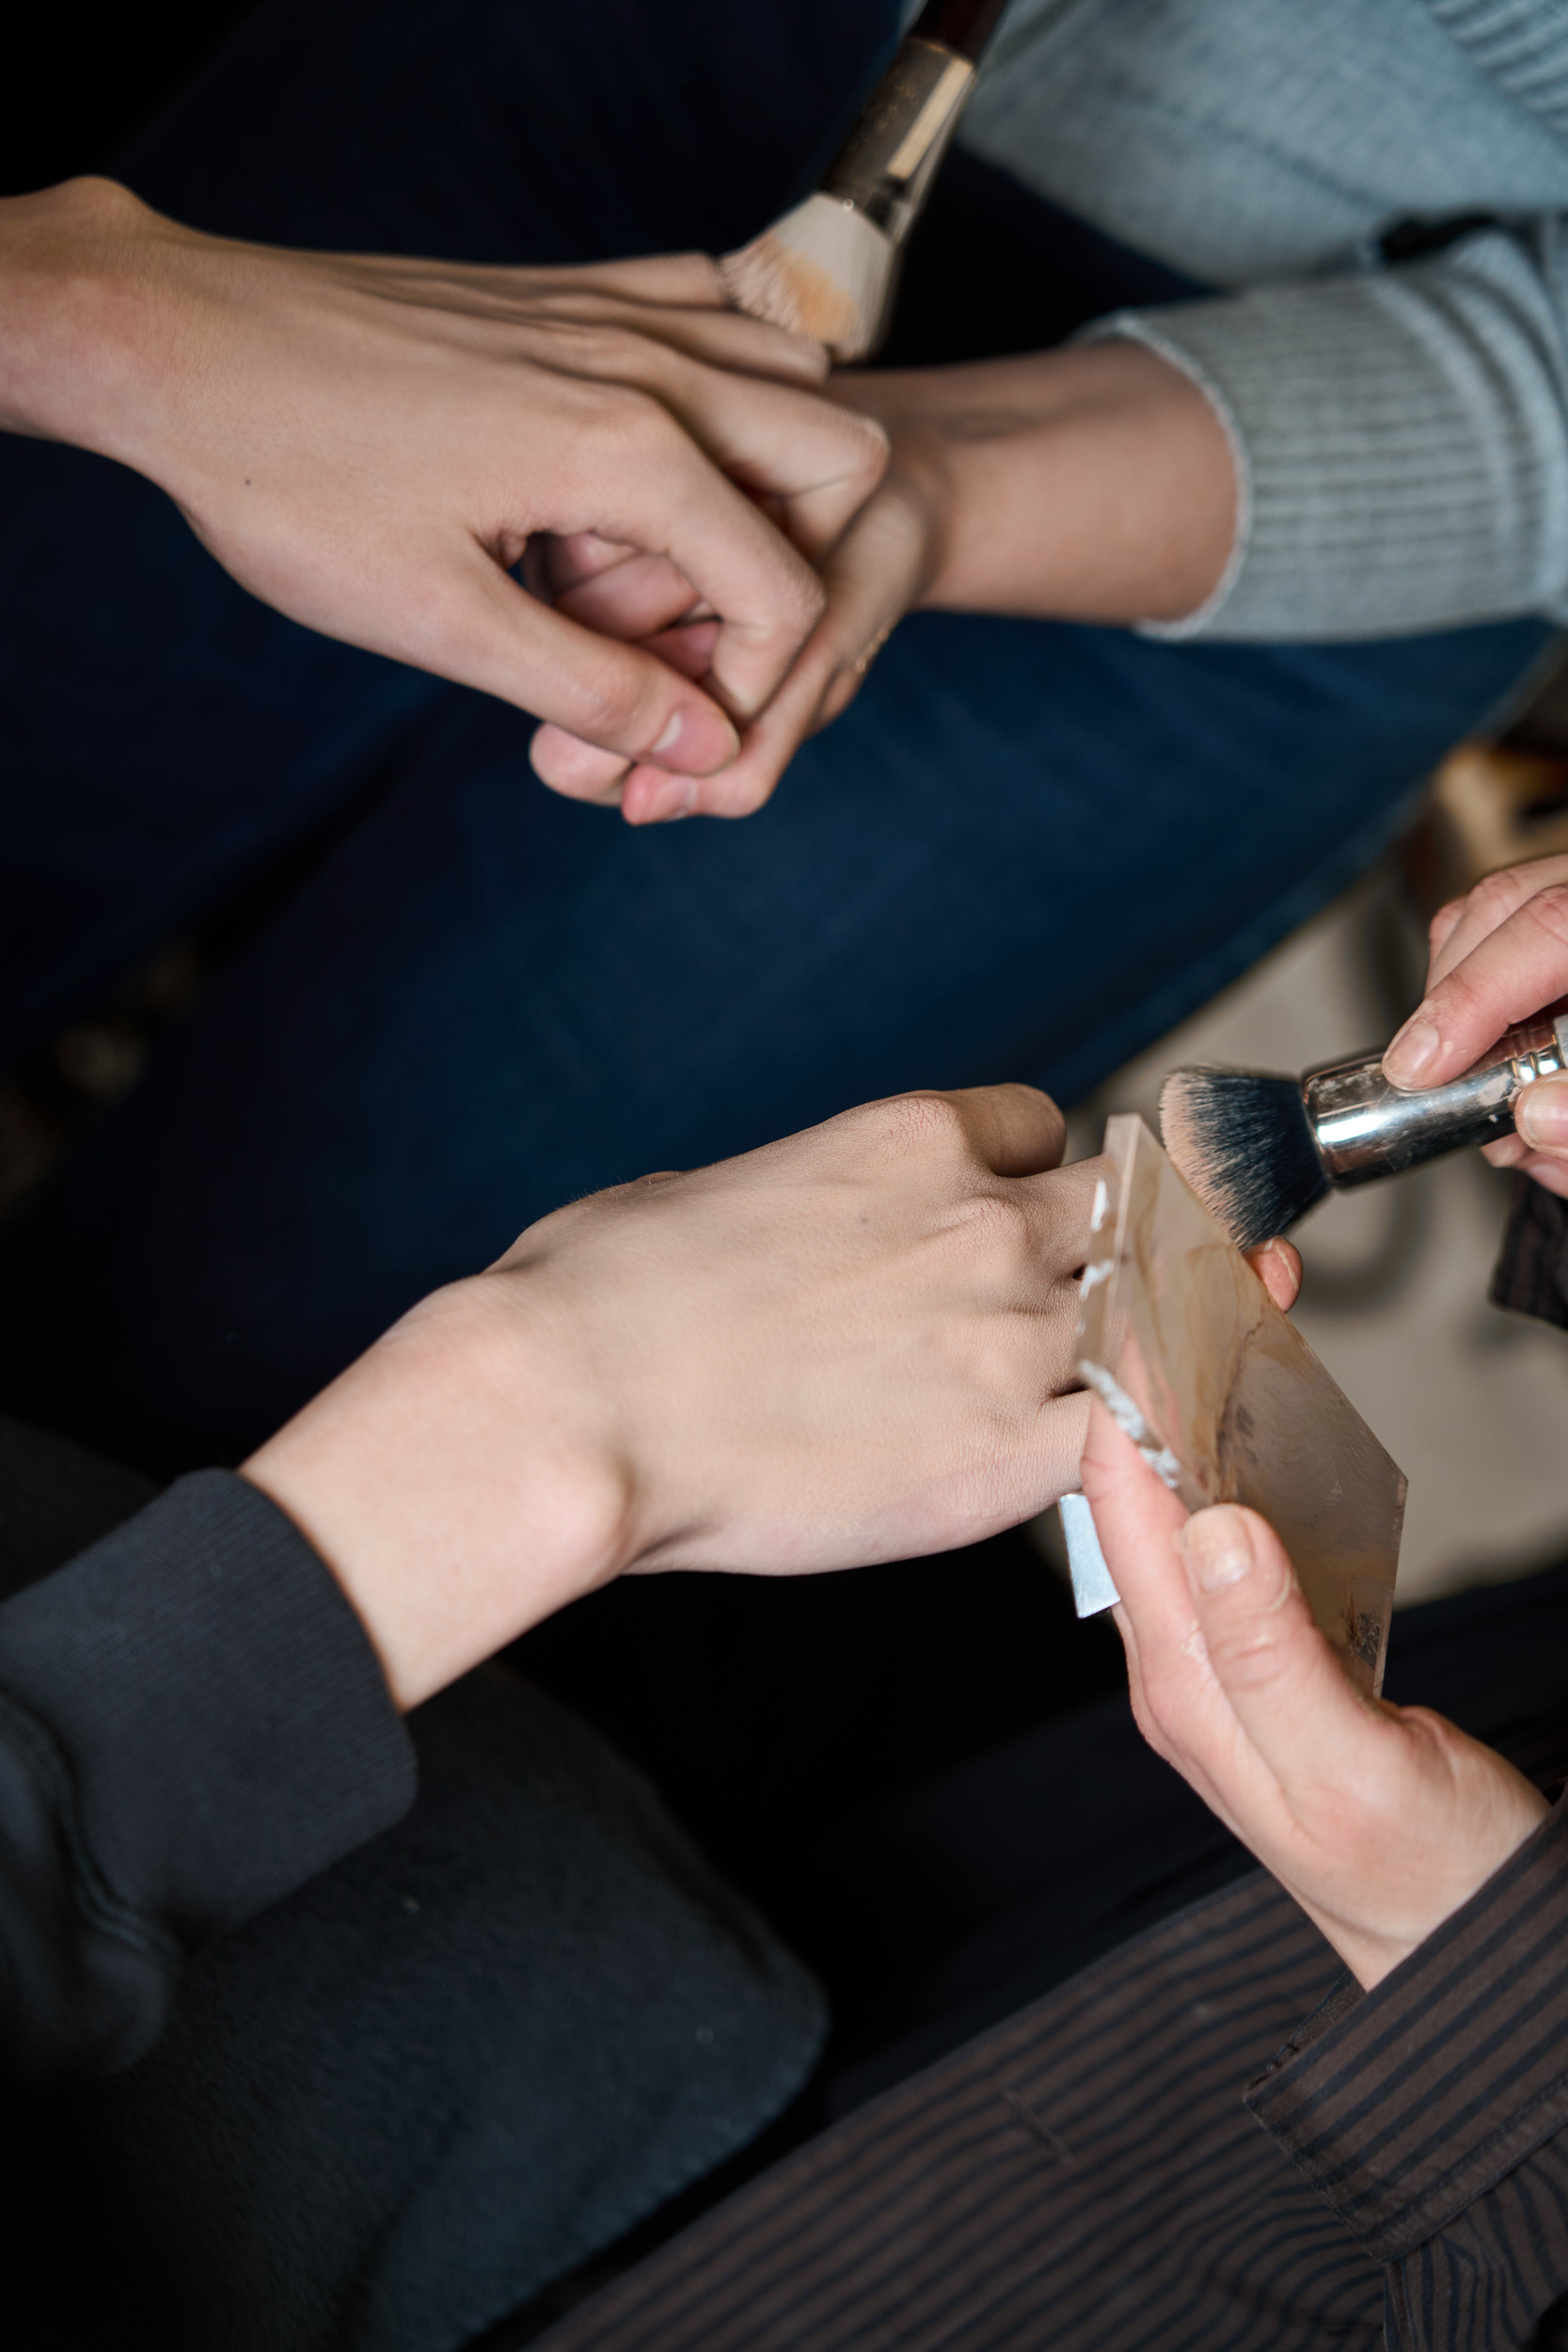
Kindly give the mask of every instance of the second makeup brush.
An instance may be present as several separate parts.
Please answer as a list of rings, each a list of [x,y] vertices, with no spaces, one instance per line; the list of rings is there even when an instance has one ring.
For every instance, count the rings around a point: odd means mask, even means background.
[[[870,357],[881,340],[891,309],[902,247],[918,217],[974,83],[980,56],[1006,0],[928,0],[817,190],[746,246],[720,262],[723,280],[735,308],[816,339],[841,362]]]
[[[1171,1159],[1243,1250],[1285,1232],[1331,1189],[1356,1185],[1404,1170],[1460,1149],[1496,1140],[1514,1130],[1517,1099],[1531,1083],[1568,1071],[1568,998],[1512,1029],[1474,1067],[1445,1086],[1409,1093],[1397,1089],[1383,1075],[1381,1053],[1317,1068],[1299,1078],[1232,1069],[1202,1067],[1176,1070],[1164,1080],[1160,1102],[1161,1131]]]

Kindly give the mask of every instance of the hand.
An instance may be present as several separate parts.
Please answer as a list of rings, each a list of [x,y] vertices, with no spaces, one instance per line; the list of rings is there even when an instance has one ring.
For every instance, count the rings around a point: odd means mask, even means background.
[[[1470,1067],[1509,1028],[1568,993],[1568,856],[1557,854],[1490,874],[1464,898],[1449,902],[1432,918],[1427,994],[1384,1055],[1384,1072],[1397,1087],[1421,1089],[1446,1083]],[[1548,1190],[1568,1198],[1568,1079],[1535,1081],[1516,1104],[1516,1133],[1484,1149],[1494,1166],[1522,1168]]]
[[[1365,1987],[1373,1986],[1484,1883],[1547,1814],[1546,1801],[1506,1761],[1433,1712],[1368,1699],[1354,1687],[1311,1617],[1284,1549],[1260,1515],[1232,1504],[1187,1514],[1098,1402],[1092,1408],[1081,1475],[1102,1549],[1122,1603],[1114,1613],[1126,1647],[1133,1708],[1142,1733],[1302,1906]]]
[[[359,1608],[400,1703],[410,1706],[568,1600],[628,1569],[727,1568],[787,1575],[909,1556],[976,1540],[1038,1511],[1074,1481],[1087,1408],[1071,1367],[1077,1295],[1099,1161],[1056,1169],[1065,1131],[1055,1104],[1028,1087],[894,1098],[716,1168],[644,1179],[562,1209],[531,1229],[495,1267],[420,1305],[244,1466],[303,1530]]]
[[[111,183],[87,181],[0,206],[0,425],[90,447],[145,473],[173,497],[205,545],[245,587],[306,625],[503,697],[618,754],[704,775],[736,756],[741,727],[770,697],[823,610],[823,590],[807,558],[826,548],[873,488],[886,455],[881,429],[817,396],[826,358],[816,345],[727,311],[714,264],[698,255],[568,270],[481,268],[414,260],[284,252],[202,236],[160,217]],[[678,565],[716,615],[699,679],[549,610],[508,576],[537,532],[601,532]]]
[[[905,612],[919,606],[1108,622],[1180,618],[1201,605],[1222,576],[1235,536],[1236,484],[1227,437],[1207,396],[1181,373],[1139,343],[1120,342],[948,369],[839,375],[827,387],[832,397],[885,427],[892,455],[877,491],[819,562],[828,607],[779,691],[747,733],[740,756],[701,787],[682,786],[546,728],[535,745],[535,765],[548,783],[578,798],[617,798],[634,822],[692,812],[742,816],[766,802],[801,740],[847,708],[880,646]],[[558,598],[557,610],[611,636],[641,642],[678,667],[705,659],[702,598],[675,568],[597,541],[544,548],[539,586]]]

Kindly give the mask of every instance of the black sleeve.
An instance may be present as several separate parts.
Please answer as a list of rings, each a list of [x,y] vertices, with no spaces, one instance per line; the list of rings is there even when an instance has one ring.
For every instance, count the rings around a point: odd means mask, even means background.
[[[134,2062],[157,2036],[185,1958],[400,1818],[414,1797],[414,1754],[365,1632],[341,1588],[282,1511],[239,1476],[207,1470],[187,1478],[79,1557],[0,1606],[0,2058],[24,2075],[112,2070]]]
[[[1400,2352],[1520,2352],[1542,2342],[1541,2321],[1568,2291],[1568,1800],[1564,1800],[1495,1877],[1369,1994],[1348,1979],[1248,2090],[1247,2105],[1385,2268],[1387,2342]]]

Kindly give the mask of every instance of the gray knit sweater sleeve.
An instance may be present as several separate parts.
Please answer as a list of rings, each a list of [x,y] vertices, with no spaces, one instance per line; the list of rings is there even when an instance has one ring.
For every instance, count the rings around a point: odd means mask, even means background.
[[[1237,538],[1226,574],[1203,609],[1149,633],[1245,640],[1320,640],[1386,636],[1533,613],[1568,618],[1568,246],[1561,222],[1548,217],[1517,230],[1480,230],[1433,257],[1408,265],[1258,289],[1229,297],[1115,315],[1089,332],[1141,340],[1199,381],[1214,400],[1232,441],[1241,488]]]
[[[1185,622],[1151,633],[1241,639],[1369,638],[1531,613],[1568,619],[1568,258],[1561,217],[1542,215],[1477,233],[1423,262],[1259,289],[1222,300],[1108,320],[1097,332],[1139,338],[1185,369],[1211,391],[1233,441],[1243,493],[1233,558],[1214,596]],[[1568,143],[1568,8],[1537,0],[1426,0],[1431,15],[1492,86]]]
[[[1568,137],[1568,9],[1550,0],[1427,0],[1428,10],[1494,85],[1523,105],[1559,136]]]

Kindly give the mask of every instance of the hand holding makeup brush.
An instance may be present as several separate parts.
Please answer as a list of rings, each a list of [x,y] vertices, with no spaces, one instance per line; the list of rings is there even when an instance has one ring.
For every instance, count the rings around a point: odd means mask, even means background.
[[[1485,876],[1465,898],[1445,905],[1433,919],[1427,994],[1383,1057],[1385,1073],[1398,1088],[1425,1089],[1444,1084],[1475,1063],[1509,1027],[1568,994],[1568,857],[1559,853]],[[1516,1107],[1516,1132],[1484,1148],[1495,1166],[1523,1169],[1550,1191],[1568,1198],[1568,1078],[1543,1078],[1525,1090]]]

